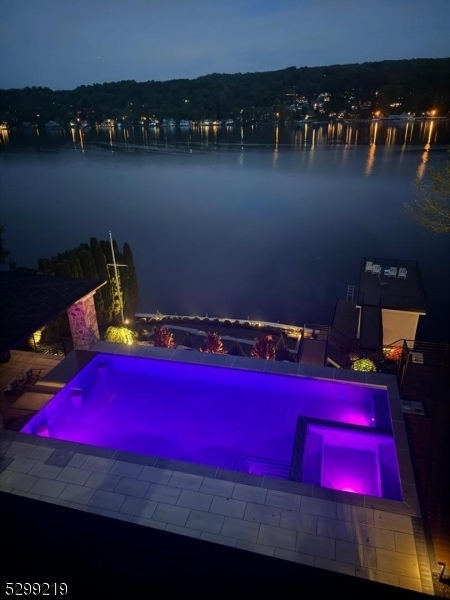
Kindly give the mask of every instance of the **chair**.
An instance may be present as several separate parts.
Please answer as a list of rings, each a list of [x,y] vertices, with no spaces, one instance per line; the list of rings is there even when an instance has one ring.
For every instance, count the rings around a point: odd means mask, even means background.
[[[398,279],[406,279],[407,273],[407,269],[405,268],[399,268],[398,275]]]
[[[377,264],[374,264],[372,268],[372,274],[379,275],[381,274],[381,265]]]
[[[31,383],[33,384],[37,382],[41,375],[42,369],[37,369],[29,367],[24,371],[23,375],[23,379],[25,379],[27,383]]]
[[[387,275],[389,279],[390,278],[392,277],[395,278],[397,277],[397,267],[390,267]]]
[[[374,263],[370,261],[366,261],[365,272],[372,272],[373,264]]]

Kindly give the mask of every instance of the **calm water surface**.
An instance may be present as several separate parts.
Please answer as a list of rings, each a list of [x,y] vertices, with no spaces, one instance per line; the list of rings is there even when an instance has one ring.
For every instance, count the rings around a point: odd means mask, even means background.
[[[337,299],[345,297],[348,284],[357,284],[361,257],[368,255],[419,260],[427,293],[428,314],[419,323],[419,338],[437,341],[449,341],[450,267],[449,237],[430,234],[406,215],[403,205],[415,196],[414,179],[427,176],[428,167],[444,165],[450,134],[449,124],[415,122],[396,126],[377,124],[290,127],[218,128],[182,130],[145,129],[38,132],[2,132],[0,148],[0,222],[6,226],[5,244],[18,266],[37,266],[37,258],[49,257],[95,237],[106,240],[109,228],[121,246],[126,240],[132,247],[140,285],[140,311],[276,320],[300,325],[305,322],[330,323]]]

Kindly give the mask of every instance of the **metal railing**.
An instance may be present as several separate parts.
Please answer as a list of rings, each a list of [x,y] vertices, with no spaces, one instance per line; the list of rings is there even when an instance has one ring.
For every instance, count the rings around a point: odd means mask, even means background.
[[[370,302],[369,306],[377,306],[381,308],[403,310],[419,312],[424,312],[425,306],[425,296],[422,297],[406,295],[386,294],[379,294],[379,299],[377,304]],[[359,291],[358,294],[358,300],[357,304],[360,306],[364,306],[365,304],[364,300],[365,296],[364,292]]]
[[[67,356],[74,348],[73,339],[65,337],[51,338],[41,342],[37,342],[33,336],[21,344],[15,347],[16,350],[19,350],[37,353],[46,355],[61,356]]]

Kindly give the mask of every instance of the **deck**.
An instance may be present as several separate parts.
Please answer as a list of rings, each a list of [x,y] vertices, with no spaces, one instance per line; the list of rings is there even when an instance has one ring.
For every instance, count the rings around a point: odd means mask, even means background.
[[[357,302],[358,306],[376,306],[382,308],[416,312],[426,314],[426,296],[419,267],[417,261],[372,257],[364,257],[361,262]],[[390,277],[386,274],[390,267],[401,268],[406,268],[407,272],[405,279],[396,277]],[[367,262],[380,265],[382,270],[378,276],[370,271],[366,271]]]

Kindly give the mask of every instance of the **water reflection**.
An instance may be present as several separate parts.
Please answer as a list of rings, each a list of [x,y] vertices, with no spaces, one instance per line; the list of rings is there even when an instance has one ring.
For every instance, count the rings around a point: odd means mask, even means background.
[[[1,140],[3,145],[6,146],[8,145],[9,141],[9,131],[6,129],[2,129],[1,132]]]
[[[225,315],[245,316],[254,309],[268,319],[313,318],[328,323],[338,295],[344,293],[355,263],[370,244],[371,252],[389,255],[410,255],[424,263],[428,296],[443,302],[441,293],[433,290],[448,278],[448,266],[442,275],[434,257],[443,255],[439,241],[428,235],[418,236],[415,222],[411,226],[402,206],[422,161],[421,172],[443,157],[432,151],[438,141],[444,151],[449,131],[447,123],[424,124],[418,123],[400,126],[372,123],[300,124],[296,127],[250,127],[170,129],[142,127],[76,131],[53,137],[42,128],[39,137],[34,133],[15,131],[0,135],[0,159],[0,174],[3,196],[14,198],[14,202],[4,203],[6,228],[21,227],[12,251],[21,265],[34,266],[36,241],[32,231],[48,229],[56,234],[38,239],[41,256],[51,256],[66,249],[70,240],[83,241],[104,228],[104,207],[107,202],[109,224],[121,240],[130,238],[140,275],[143,311],[169,311],[213,310]],[[230,233],[217,245],[217,227]],[[74,211],[74,219],[67,220],[63,205]],[[20,216],[24,214],[37,214],[30,224]],[[164,262],[147,260],[151,256],[164,256]],[[390,140],[389,155],[385,155],[383,145]],[[18,241],[31,238],[30,249]],[[148,202],[149,181],[152,186],[152,203]],[[438,328],[442,329],[440,312],[436,309]],[[155,234],[149,242],[149,223]],[[373,220],[366,217],[377,206]],[[89,160],[90,169],[79,170]],[[205,219],[216,227],[204,227]],[[46,211],[36,211],[36,206],[45,206]],[[389,220],[382,216],[389,209]],[[402,168],[397,168],[403,153]],[[89,212],[89,221],[82,217]]]
[[[274,130],[274,143],[273,162],[273,166],[276,167],[277,165],[278,154],[279,148],[279,126],[277,125]]]
[[[421,162],[418,168],[417,173],[417,179],[418,181],[422,180],[426,170],[426,165],[428,161],[428,154],[431,147],[431,140],[434,126],[434,122],[432,121],[428,124],[428,138],[424,148],[424,151],[421,157]]]
[[[258,124],[229,126],[211,125],[192,126],[188,128],[151,126],[146,125],[114,127],[98,127],[87,130],[77,128],[50,130],[43,128],[30,131],[4,131],[0,133],[1,151],[9,151],[21,144],[20,139],[26,136],[29,144],[33,138],[37,146],[56,147],[65,145],[65,135],[70,134],[73,148],[85,150],[90,145],[105,143],[112,149],[134,151],[164,148],[168,151],[175,146],[179,152],[195,152],[196,147],[209,151],[225,147],[239,150],[239,163],[243,164],[245,151],[250,148],[259,150],[266,148],[271,150],[273,167],[279,164],[279,153],[287,147],[307,154],[303,157],[305,164],[312,166],[318,147],[337,146],[336,160],[342,166],[347,163],[349,155],[348,149],[357,146],[368,147],[363,172],[369,177],[373,171],[376,159],[392,157],[401,164],[407,151],[419,144],[423,149],[421,163],[416,168],[418,178],[422,178],[425,173],[429,150],[437,144],[448,146],[450,135],[450,121],[418,120],[404,123],[375,121],[359,122],[355,121],[318,123],[310,119],[291,126],[284,124],[275,126]],[[382,156],[375,148],[384,145]],[[396,147],[399,151],[394,153]]]
[[[312,131],[311,147],[308,156],[309,158],[308,163],[308,167],[311,167],[313,163],[315,155],[316,135],[316,131],[314,128]]]
[[[366,164],[365,173],[366,176],[370,176],[372,173],[374,162],[375,161],[376,145],[375,143],[372,143],[369,147]]]

